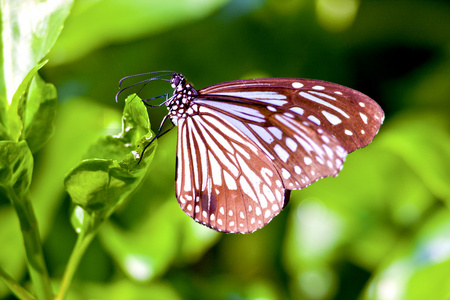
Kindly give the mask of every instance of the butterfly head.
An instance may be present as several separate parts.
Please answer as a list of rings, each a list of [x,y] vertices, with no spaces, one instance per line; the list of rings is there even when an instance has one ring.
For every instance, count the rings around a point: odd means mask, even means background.
[[[171,85],[171,87],[175,89],[176,91],[180,91],[184,88],[186,84],[186,80],[184,76],[183,75],[178,73],[174,73],[170,81]]]

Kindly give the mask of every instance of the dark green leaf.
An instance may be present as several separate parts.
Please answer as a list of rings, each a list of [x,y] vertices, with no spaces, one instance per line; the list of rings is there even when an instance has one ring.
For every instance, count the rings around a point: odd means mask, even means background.
[[[56,113],[56,90],[54,86],[43,81],[37,73],[36,74],[31,83],[27,94],[22,97],[19,106],[19,113],[21,116],[24,128],[22,132],[21,138],[26,140],[32,152],[35,152],[47,143],[53,134],[54,130],[54,124]]]
[[[33,157],[25,141],[18,142],[6,141],[0,141],[0,187],[6,191],[12,189],[19,198],[23,198],[27,194],[31,181],[33,166]]]

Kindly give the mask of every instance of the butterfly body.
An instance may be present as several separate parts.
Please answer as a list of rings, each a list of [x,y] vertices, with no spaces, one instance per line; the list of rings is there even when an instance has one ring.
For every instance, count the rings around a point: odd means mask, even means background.
[[[197,90],[181,74],[170,72],[170,82],[175,93],[165,101],[169,112],[167,116],[178,129],[177,152],[177,164],[175,188],[178,202],[184,212],[198,222],[219,231],[237,233],[248,233],[263,227],[284,208],[289,200],[291,190],[304,188],[321,178],[338,174],[348,153],[368,145],[377,133],[384,119],[384,112],[377,103],[367,96],[357,91],[337,84],[311,79],[275,78],[240,80],[221,83]],[[139,83],[163,79],[166,73]]]

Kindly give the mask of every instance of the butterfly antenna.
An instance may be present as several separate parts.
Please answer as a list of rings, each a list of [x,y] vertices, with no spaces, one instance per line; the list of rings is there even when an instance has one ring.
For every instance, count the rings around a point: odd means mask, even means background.
[[[163,70],[165,71],[157,71],[144,73],[131,75],[124,77],[119,81],[119,89],[121,86],[122,82],[130,78],[138,77],[141,76],[145,76],[158,73],[170,73],[168,74],[162,74],[157,76],[168,76],[168,75],[172,76],[176,72],[168,70]]]
[[[118,98],[122,92],[135,86],[142,85],[142,86],[137,93],[140,93],[145,86],[150,82],[156,80],[164,81],[169,82],[170,80],[163,77],[171,76],[175,73],[171,71],[158,71],[156,72],[152,72],[133,75],[128,76],[123,78],[119,81],[119,88],[121,88],[117,94],[116,94],[115,98],[116,102],[118,102]],[[133,78],[139,76],[147,75],[156,73],[160,73],[162,72],[166,73],[171,72],[168,74],[162,74],[148,79],[142,80],[138,82],[122,88],[121,87],[124,80],[131,78]]]

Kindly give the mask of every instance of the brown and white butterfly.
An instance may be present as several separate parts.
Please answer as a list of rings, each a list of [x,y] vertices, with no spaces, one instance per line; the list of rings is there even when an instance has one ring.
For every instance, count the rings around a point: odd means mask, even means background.
[[[196,221],[218,231],[234,233],[248,233],[263,227],[287,205],[291,190],[304,188],[322,177],[336,176],[341,169],[347,154],[370,143],[378,131],[384,119],[384,112],[377,103],[367,96],[355,90],[336,84],[317,80],[305,79],[277,78],[241,80],[222,83],[197,90],[179,73],[170,73],[173,95],[164,102],[169,110],[167,117],[178,127],[177,156],[176,196],[183,211]],[[166,80],[166,73],[147,80]],[[162,136],[161,129],[157,136]]]

